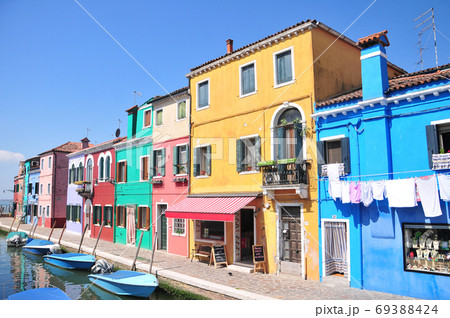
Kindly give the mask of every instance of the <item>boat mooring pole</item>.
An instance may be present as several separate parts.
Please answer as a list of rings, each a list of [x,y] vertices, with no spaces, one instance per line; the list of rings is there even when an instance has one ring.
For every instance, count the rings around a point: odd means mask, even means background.
[[[56,220],[55,220],[52,227],[50,234],[48,238],[48,241],[50,241],[51,236],[54,230],[56,224]]]
[[[132,271],[136,270],[136,266],[135,266],[138,255],[140,250],[141,244],[143,237],[143,232],[141,232],[141,236],[140,237],[138,246],[135,257],[133,263],[131,267],[131,271]]]
[[[13,220],[11,225],[7,234],[9,234],[10,233],[15,221],[17,216],[15,216]]]
[[[152,250],[152,257],[150,265],[149,272],[151,274],[154,257],[154,255],[157,239],[157,231],[155,231],[155,238]]]
[[[17,233],[18,230],[21,222],[21,218],[19,218],[18,223],[16,230]]]
[[[95,252],[99,239],[101,235],[102,230],[104,226],[104,221],[103,221],[100,229],[99,232],[94,248],[92,253],[95,257]]]
[[[78,253],[80,253],[81,248],[84,236],[88,226],[88,224],[86,224],[84,229],[82,235],[79,246]]]
[[[66,223],[65,223],[62,230],[60,237],[58,241],[58,243],[59,245],[61,240],[66,227]]]
[[[34,228],[32,234],[30,229],[30,238],[32,235],[33,237],[36,230],[38,224],[39,218],[38,218],[34,220],[36,221],[34,223],[33,221]]]

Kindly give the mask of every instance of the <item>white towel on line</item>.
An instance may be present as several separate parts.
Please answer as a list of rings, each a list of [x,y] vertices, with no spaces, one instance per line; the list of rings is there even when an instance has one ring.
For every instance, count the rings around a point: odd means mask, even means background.
[[[420,178],[416,178],[416,182],[418,191],[420,196],[422,206],[426,217],[436,217],[442,215],[442,212],[440,206],[436,176],[432,175],[431,177]]]
[[[439,188],[440,198],[445,201],[450,201],[450,175],[445,175],[441,174],[437,176],[437,177],[439,184]]]
[[[388,203],[390,207],[396,207],[400,208],[405,207],[413,207],[417,206],[415,179],[413,178],[406,179],[389,180],[385,182],[386,194],[388,199]]]
[[[376,181],[370,181],[372,189],[373,199],[378,200],[384,200],[385,192],[385,180],[380,180]]]

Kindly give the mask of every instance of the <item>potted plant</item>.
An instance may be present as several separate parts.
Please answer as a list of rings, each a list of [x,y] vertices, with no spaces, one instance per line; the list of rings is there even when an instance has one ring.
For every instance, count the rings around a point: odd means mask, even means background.
[[[179,169],[179,173],[181,174],[185,174],[186,172],[186,167],[183,165],[178,165]]]
[[[205,175],[205,171],[201,170],[203,171],[200,171],[200,175]]]

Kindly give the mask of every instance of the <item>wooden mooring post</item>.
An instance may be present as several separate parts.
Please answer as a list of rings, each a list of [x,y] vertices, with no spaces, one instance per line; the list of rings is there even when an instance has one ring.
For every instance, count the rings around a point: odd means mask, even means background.
[[[34,222],[33,221],[32,229],[33,231],[30,230],[30,237],[34,236],[34,234],[36,230],[38,224],[39,218],[36,218]],[[34,230],[33,228],[34,225]]]
[[[133,263],[131,267],[131,271],[135,271],[136,269],[136,265],[135,267],[136,262],[140,249],[143,237],[144,236],[142,232],[141,231],[141,235],[139,241],[138,247],[134,258]]]
[[[65,223],[62,230],[60,237],[58,241],[58,243],[59,245],[61,240],[66,227],[66,223]]]
[[[153,262],[154,260],[154,254],[156,246],[157,238],[157,231],[155,231],[155,238],[153,244],[154,242],[152,250],[152,257],[149,270],[149,274],[151,274]]]
[[[86,230],[87,230],[88,224],[86,224],[83,231],[79,246],[78,253],[80,253],[82,244]]]
[[[55,220],[52,227],[51,231],[47,240],[50,241],[50,239],[56,225],[56,220]]]
[[[105,223],[103,222],[99,231],[99,232],[94,248],[92,253],[95,257],[95,251],[99,241],[101,234],[103,228]]]
[[[15,221],[16,221],[16,217],[18,216],[15,216],[12,222],[8,232],[7,234],[9,234],[10,233]]]

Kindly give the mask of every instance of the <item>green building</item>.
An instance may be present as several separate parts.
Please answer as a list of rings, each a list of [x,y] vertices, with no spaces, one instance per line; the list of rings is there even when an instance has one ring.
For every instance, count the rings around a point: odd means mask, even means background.
[[[152,152],[153,112],[153,107],[150,100],[139,107],[135,106],[127,110],[128,115],[127,136],[127,140],[115,145],[116,159],[115,206],[116,206],[115,221],[114,242],[122,244],[138,245],[140,236],[143,235],[141,248],[152,249],[152,221],[151,217],[152,197],[152,185],[149,178],[150,156]]]

